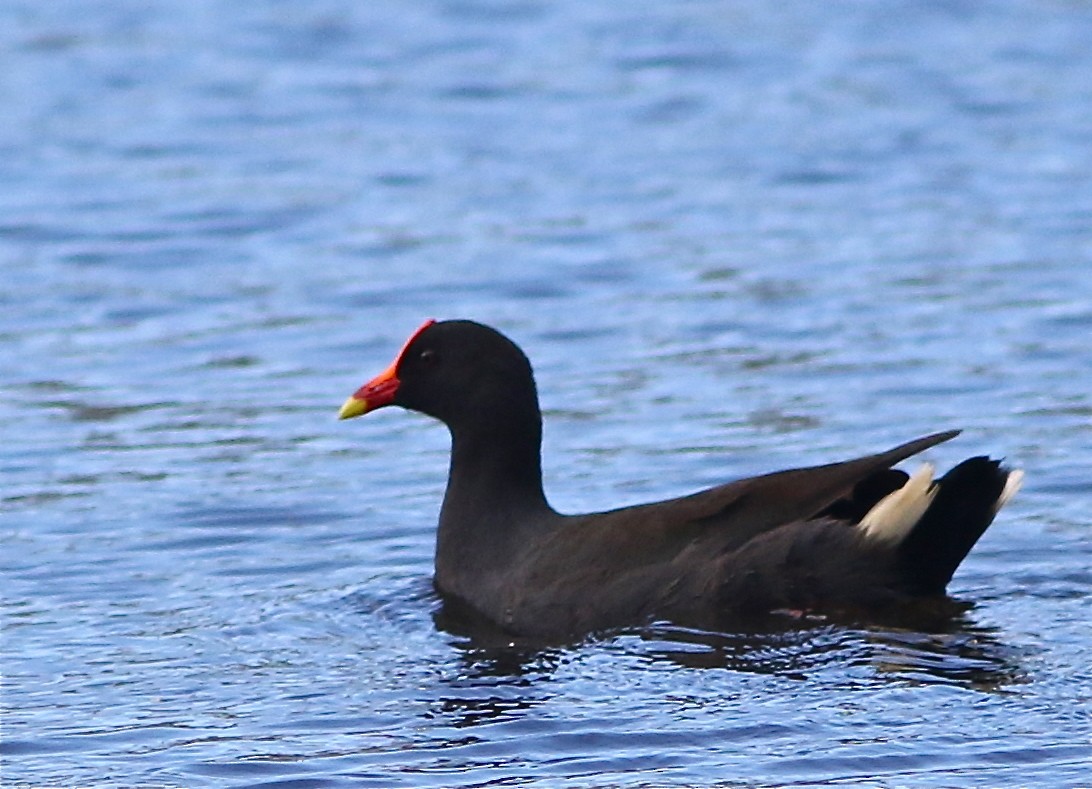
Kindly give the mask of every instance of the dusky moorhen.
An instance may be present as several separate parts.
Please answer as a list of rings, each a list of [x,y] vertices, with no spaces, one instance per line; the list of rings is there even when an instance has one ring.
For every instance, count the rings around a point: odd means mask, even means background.
[[[562,515],[553,510],[544,495],[541,468],[542,421],[532,367],[522,350],[500,332],[472,321],[429,321],[409,338],[391,365],[347,399],[338,416],[346,420],[394,404],[444,421],[452,436],[449,476],[439,519],[435,559],[435,585],[440,593],[513,634],[547,638],[576,637],[600,629],[666,620],[679,625],[703,626],[778,610],[875,612],[927,598],[942,598],[956,568],[1019,486],[1023,474],[985,457],[968,458],[935,481],[928,463],[912,476],[891,466],[957,435],[959,431],[938,432],[880,453],[838,463],[788,470],[735,481],[679,498],[592,514]]]

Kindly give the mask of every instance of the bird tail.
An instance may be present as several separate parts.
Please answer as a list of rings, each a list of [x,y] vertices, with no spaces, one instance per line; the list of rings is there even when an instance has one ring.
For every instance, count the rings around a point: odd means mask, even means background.
[[[997,513],[1018,491],[1024,472],[1003,468],[1000,462],[986,457],[974,457],[960,463],[934,483],[932,476],[932,467],[927,464],[897,489],[880,500],[859,522],[859,527],[872,538],[898,544],[896,551],[908,591],[917,595],[942,594],[957,568],[991,523]]]

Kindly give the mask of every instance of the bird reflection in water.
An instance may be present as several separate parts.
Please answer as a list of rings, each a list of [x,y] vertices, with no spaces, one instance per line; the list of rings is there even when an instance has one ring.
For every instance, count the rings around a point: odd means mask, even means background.
[[[989,693],[1027,682],[1019,651],[1002,643],[996,629],[977,624],[969,614],[973,605],[947,597],[879,618],[858,619],[848,616],[819,616],[782,612],[722,629],[697,629],[662,623],[594,635],[593,641],[652,662],[668,662],[685,669],[723,669],[803,680],[817,678],[830,671],[845,671],[844,684],[894,680],[910,684],[948,684]],[[454,645],[461,651],[462,681],[507,679],[525,690],[548,679],[555,668],[573,659],[588,639],[569,644],[542,644],[514,638],[474,612],[445,601],[433,615],[438,628],[458,638]]]
[[[456,729],[512,719],[529,709],[547,701],[554,695],[548,688],[555,670],[566,660],[565,648],[517,640],[493,623],[457,601],[440,599],[433,613],[434,622],[439,630],[453,636],[453,645],[459,652],[455,672],[443,681],[445,692],[437,698],[432,707],[433,714],[448,719]]]

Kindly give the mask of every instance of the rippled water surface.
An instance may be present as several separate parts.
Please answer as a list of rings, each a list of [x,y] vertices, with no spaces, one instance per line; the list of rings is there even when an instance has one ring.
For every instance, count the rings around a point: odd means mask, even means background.
[[[1092,7],[1081,2],[887,3],[634,2],[88,2],[11,0],[0,9],[0,498],[4,787],[712,786],[809,785],[1070,787],[1092,783],[1092,541],[1092,46]],[[963,437],[928,453],[940,465],[988,452],[1027,469],[1027,485],[963,565],[950,590],[967,610],[925,631],[802,621],[775,632],[706,634],[659,627],[546,650],[480,643],[450,625],[430,585],[434,527],[448,461],[446,431],[422,417],[389,410],[349,424],[333,419],[344,397],[387,363],[405,337],[426,317],[473,317],[504,329],[532,355],[546,412],[545,466],[551,502],[568,512],[672,496],[745,474],[863,454],[938,429],[964,427]]]

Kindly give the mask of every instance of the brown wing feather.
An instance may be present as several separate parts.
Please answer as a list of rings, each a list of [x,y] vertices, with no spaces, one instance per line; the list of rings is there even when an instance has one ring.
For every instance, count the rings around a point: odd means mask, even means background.
[[[513,599],[495,602],[501,609],[520,612],[519,621],[506,622],[515,629],[533,633],[541,629],[578,630],[634,621],[655,608],[670,611],[674,597],[695,603],[700,592],[713,604],[723,597],[709,593],[724,572],[717,559],[784,525],[809,520],[848,492],[862,479],[958,434],[956,430],[920,438],[882,453],[839,463],[796,469],[740,480],[686,497],[589,515],[571,516],[526,545],[512,572],[522,582],[513,586]]]
[[[727,538],[721,547],[730,550],[777,526],[814,517],[837,500],[849,494],[858,482],[926,449],[955,437],[960,431],[945,431],[911,441],[884,452],[852,460],[818,466],[787,470],[741,480],[692,495],[687,520],[704,526],[725,529]]]
[[[563,565],[572,568],[618,568],[637,569],[650,562],[668,567],[671,557],[691,547],[711,554],[737,549],[757,536],[782,525],[812,518],[838,499],[850,493],[854,485],[862,479],[957,435],[959,431],[946,431],[908,442],[885,452],[843,462],[782,471],[733,482],[680,498],[593,514],[567,517],[560,527],[532,544],[525,555],[530,563],[551,566],[564,553]],[[610,562],[602,562],[604,556],[612,557]]]

